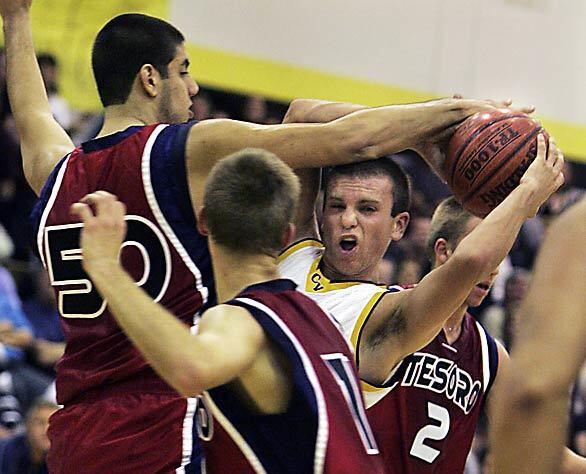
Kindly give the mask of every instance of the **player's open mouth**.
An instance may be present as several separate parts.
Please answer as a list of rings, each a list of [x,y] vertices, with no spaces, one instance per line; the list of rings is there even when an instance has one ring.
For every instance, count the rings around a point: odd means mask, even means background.
[[[475,286],[487,292],[490,288],[490,286],[488,284],[484,283],[480,283]]]
[[[341,249],[344,253],[349,253],[356,248],[357,244],[356,238],[352,237],[345,237],[341,239],[339,244]]]

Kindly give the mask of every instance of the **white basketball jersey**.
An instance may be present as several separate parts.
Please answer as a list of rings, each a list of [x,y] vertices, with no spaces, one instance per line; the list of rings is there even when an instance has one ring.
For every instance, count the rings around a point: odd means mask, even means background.
[[[295,243],[283,252],[279,258],[279,269],[283,277],[291,279],[298,285],[298,289],[318,303],[323,309],[331,314],[340,325],[344,336],[352,342],[352,346],[356,348],[361,328],[382,296],[388,292],[385,287],[362,281],[331,281],[321,272],[321,264],[324,248],[323,244],[318,240],[307,239]]]

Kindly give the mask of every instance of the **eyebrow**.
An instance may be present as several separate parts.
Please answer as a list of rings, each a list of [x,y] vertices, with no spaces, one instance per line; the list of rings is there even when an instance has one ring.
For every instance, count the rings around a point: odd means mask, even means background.
[[[377,205],[381,203],[381,200],[377,199],[362,199],[357,202],[360,204],[377,204]],[[343,202],[343,199],[339,197],[330,195],[329,197],[328,195],[328,200],[335,201]]]

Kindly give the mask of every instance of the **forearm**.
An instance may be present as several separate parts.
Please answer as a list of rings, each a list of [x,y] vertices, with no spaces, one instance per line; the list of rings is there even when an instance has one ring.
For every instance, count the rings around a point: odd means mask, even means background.
[[[3,25],[6,51],[7,71],[7,85],[12,111],[18,131],[22,139],[35,132],[37,116],[45,114],[51,116],[51,111],[40,70],[37,62],[30,25],[29,11],[23,10],[4,19]]]
[[[27,330],[21,329],[16,329],[6,334],[3,334],[0,338],[4,344],[9,345],[13,347],[24,349],[28,348],[33,342],[33,337],[31,333]]]
[[[518,385],[518,380],[508,380],[507,387],[508,399],[504,402],[498,401],[495,416],[491,422],[493,426],[491,440],[492,451],[494,455],[494,472],[501,474],[533,474],[557,472],[560,466],[560,457],[562,457],[562,448],[566,440],[566,423],[560,421],[567,419],[568,403],[568,396],[560,391],[554,395],[546,394],[537,397]]]
[[[454,252],[454,256],[464,256],[470,263],[470,271],[476,272],[481,279],[496,269],[511,249],[524,222],[531,214],[535,206],[534,199],[535,190],[532,184],[521,184],[511,192],[505,200],[486,216],[476,229],[463,239]]]
[[[196,384],[202,380],[196,365],[202,353],[198,348],[198,343],[187,327],[172,314],[149,297],[118,264],[95,266],[89,273],[99,292],[108,303],[108,307],[120,326],[160,376],[180,392],[196,392],[202,389]]]
[[[347,126],[348,133],[355,134],[362,140],[359,154],[365,157],[374,158],[399,152],[408,149],[414,149],[441,133],[455,126],[476,110],[480,110],[481,105],[475,104],[460,104],[456,102],[443,100],[403,105],[394,105],[362,110],[352,113],[333,122]],[[442,173],[440,161],[436,163],[430,163],[438,173]]]

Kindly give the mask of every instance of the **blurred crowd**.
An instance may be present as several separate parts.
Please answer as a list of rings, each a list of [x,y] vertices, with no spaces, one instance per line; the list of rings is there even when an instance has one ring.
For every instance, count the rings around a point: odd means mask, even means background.
[[[0,168],[0,472],[43,472],[43,458],[48,446],[46,431],[48,417],[57,408],[54,396],[54,366],[64,351],[64,338],[59,321],[56,302],[47,277],[35,255],[29,215],[36,198],[24,179],[19,150],[19,143],[7,98],[4,55],[0,50],[0,146],[2,161]],[[515,310],[523,299],[531,277],[531,268],[549,221],[586,192],[586,166],[568,162],[565,172],[566,183],[550,200],[537,217],[526,223],[512,251],[503,264],[490,296],[482,306],[472,309],[476,317],[510,350],[518,325],[514,318]],[[390,284],[414,284],[430,269],[425,250],[431,216],[438,202],[449,194],[449,190],[414,152],[404,152],[395,157],[412,178],[413,192],[411,219],[406,236],[391,246],[379,270],[379,282]],[[287,104],[270,101],[258,96],[247,96],[203,88],[194,101],[195,119],[230,118],[265,124],[280,123],[287,109]],[[54,116],[79,144],[94,137],[101,125],[101,116],[74,110],[60,94],[58,86],[58,63],[52,55],[43,54],[38,57]],[[586,456],[586,368],[574,387],[569,447]],[[471,459],[468,473],[479,472],[486,448],[483,424],[480,429]]]

